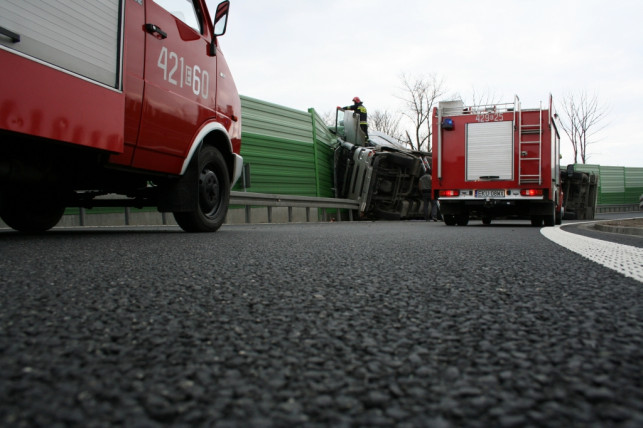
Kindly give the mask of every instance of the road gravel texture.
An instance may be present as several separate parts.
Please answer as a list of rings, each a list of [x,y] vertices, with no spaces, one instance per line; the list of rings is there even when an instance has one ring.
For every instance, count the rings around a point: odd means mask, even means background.
[[[40,237],[0,233],[0,425],[13,427],[102,426],[322,427],[385,426],[410,427],[639,427],[643,426],[643,284],[598,265],[547,240],[534,228],[520,224],[456,227],[424,222],[350,223],[331,224],[226,226],[215,234],[186,234],[175,229],[118,231],[56,231]]]

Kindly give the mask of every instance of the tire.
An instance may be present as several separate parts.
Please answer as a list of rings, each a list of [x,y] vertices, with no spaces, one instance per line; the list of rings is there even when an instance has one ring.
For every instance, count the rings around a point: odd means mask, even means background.
[[[531,219],[531,225],[535,227],[542,227],[543,223],[543,217],[541,216],[532,216]]]
[[[456,224],[459,226],[467,226],[469,221],[469,217],[468,214],[463,214],[455,216]]]
[[[556,225],[560,225],[562,224],[563,212],[562,214],[562,209],[561,207],[561,211],[556,211],[555,218],[555,223]]]
[[[174,217],[181,228],[187,232],[214,232],[218,230],[225,220],[228,208],[230,195],[230,179],[227,167],[222,155],[218,150],[210,146],[203,146],[198,155],[198,160],[195,164],[198,176],[196,205],[193,210],[185,212],[175,212]]]
[[[555,204],[552,203],[552,210],[551,214],[545,215],[543,218],[545,227],[551,227],[555,226],[556,222],[556,208]]]
[[[483,216],[482,219],[482,223],[485,225],[490,225],[492,220],[492,218],[491,217]]]
[[[451,215],[443,215],[443,219],[444,223],[448,226],[453,226],[457,223],[456,222],[455,216]]]
[[[12,228],[18,231],[28,233],[39,233],[47,231],[56,225],[60,220],[64,214],[65,208],[60,192],[56,189],[43,189],[39,187],[21,187],[4,192],[0,200],[0,216],[5,223]]]

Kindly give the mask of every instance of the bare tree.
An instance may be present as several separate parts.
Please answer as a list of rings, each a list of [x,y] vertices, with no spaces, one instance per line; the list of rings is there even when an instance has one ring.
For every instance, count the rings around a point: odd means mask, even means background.
[[[434,74],[427,76],[411,77],[403,73],[400,78],[402,82],[404,95],[400,97],[405,102],[405,108],[402,114],[409,119],[412,125],[412,132],[406,131],[407,142],[412,149],[419,150],[430,151],[431,125],[431,111],[437,99],[446,93],[443,79],[439,78]]]
[[[327,111],[320,115],[320,117],[324,123],[328,126],[334,127],[336,123],[336,110],[331,110],[333,111]]]
[[[562,122],[562,127],[570,140],[574,151],[574,163],[577,163],[579,154],[583,164],[585,164],[588,158],[587,147],[594,142],[593,137],[606,126],[600,126],[607,114],[607,109],[599,103],[598,96],[595,94],[590,97],[584,90],[576,94],[569,94],[564,97],[563,102],[563,107],[565,118]]]
[[[395,117],[388,111],[375,110],[368,115],[369,127],[370,129],[381,132],[394,138],[400,141],[404,141],[403,135],[399,128],[401,117]]]

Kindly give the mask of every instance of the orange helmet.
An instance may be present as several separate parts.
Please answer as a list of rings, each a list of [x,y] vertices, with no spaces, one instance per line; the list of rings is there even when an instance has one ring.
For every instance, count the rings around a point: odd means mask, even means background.
[[[361,102],[360,98],[356,96],[357,97],[355,97],[351,100],[356,103],[360,103]]]

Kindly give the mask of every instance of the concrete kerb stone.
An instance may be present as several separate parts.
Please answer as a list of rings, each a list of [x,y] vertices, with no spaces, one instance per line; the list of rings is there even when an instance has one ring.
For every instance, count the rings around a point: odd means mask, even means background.
[[[613,233],[626,234],[628,235],[643,236],[643,227],[638,226],[631,227],[619,225],[612,225],[602,222],[594,224],[594,228],[599,231]]]

